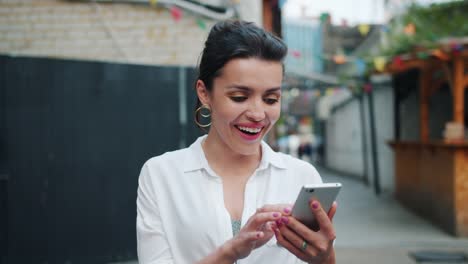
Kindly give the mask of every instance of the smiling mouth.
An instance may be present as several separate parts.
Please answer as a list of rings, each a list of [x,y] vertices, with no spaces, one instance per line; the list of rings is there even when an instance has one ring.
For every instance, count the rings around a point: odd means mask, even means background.
[[[259,128],[255,128],[239,126],[235,126],[238,130],[245,134],[250,135],[256,135],[260,133],[263,129],[263,127]]]

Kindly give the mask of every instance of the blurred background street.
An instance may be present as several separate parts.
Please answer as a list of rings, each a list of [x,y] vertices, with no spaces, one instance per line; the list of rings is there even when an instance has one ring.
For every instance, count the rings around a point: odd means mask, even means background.
[[[454,237],[442,231],[432,224],[403,207],[390,195],[375,196],[371,189],[361,183],[339,174],[323,168],[319,168],[326,182],[342,182],[344,187],[338,200],[339,206],[334,222],[336,227],[338,237],[335,245],[337,254],[337,263],[419,263],[409,254],[424,251],[438,253],[463,253],[468,254],[468,239]],[[446,263],[451,261],[431,261],[438,263]],[[461,261],[457,263],[468,263]]]
[[[302,159],[316,166],[326,182],[342,181],[344,187],[338,198],[339,206],[335,221],[338,236],[336,247],[338,263],[467,263],[468,247],[468,109],[466,105],[468,78],[468,2],[441,0],[332,0],[60,0],[0,0],[0,263],[45,263],[49,264],[94,263],[136,263],[135,204],[138,177],[142,164],[151,157],[190,145],[203,132],[194,125],[196,66],[207,35],[212,25],[223,19],[242,19],[256,23],[284,40],[288,47],[282,91],[282,116],[265,140],[274,149]]]

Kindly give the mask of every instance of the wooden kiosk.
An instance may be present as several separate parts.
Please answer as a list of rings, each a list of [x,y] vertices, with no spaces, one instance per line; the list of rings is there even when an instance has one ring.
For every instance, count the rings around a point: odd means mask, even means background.
[[[420,127],[420,141],[402,141],[396,140],[389,143],[394,148],[395,161],[395,196],[404,205],[435,224],[452,235],[462,237],[468,237],[468,143],[465,139],[455,140],[429,140],[429,98],[444,82],[448,82],[453,96],[453,122],[464,125],[465,89],[468,85],[468,47],[464,44],[460,50],[455,53],[453,51],[445,52],[439,49],[437,55],[426,59],[409,59],[397,67],[393,64],[388,67],[389,73],[396,74],[415,68],[419,69]],[[445,78],[437,81],[433,79],[434,73],[441,70],[445,71]]]

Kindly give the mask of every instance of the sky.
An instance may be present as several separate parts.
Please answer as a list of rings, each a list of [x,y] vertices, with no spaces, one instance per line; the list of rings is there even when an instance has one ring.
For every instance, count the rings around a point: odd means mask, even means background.
[[[318,18],[322,12],[327,12],[331,14],[332,22],[334,24],[341,24],[345,19],[348,25],[366,24],[378,24],[385,23],[391,14],[396,8],[413,1],[423,4],[427,4],[439,2],[447,2],[450,0],[388,0],[388,5],[384,6],[385,0],[287,0],[287,1],[283,8],[283,15],[287,18],[299,17],[301,13],[301,7],[304,7],[306,11],[306,15]]]

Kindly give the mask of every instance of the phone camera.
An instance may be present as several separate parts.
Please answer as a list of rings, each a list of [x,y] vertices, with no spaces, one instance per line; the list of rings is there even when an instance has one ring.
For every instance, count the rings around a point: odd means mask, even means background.
[[[307,192],[311,193],[314,192],[314,189],[307,189]]]

